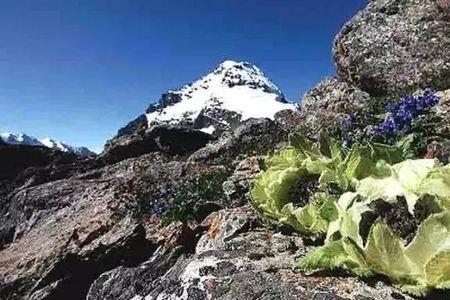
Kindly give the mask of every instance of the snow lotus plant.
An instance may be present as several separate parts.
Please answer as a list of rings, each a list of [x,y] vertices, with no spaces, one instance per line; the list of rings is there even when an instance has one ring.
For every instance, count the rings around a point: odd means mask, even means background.
[[[450,166],[442,166],[435,160],[427,159],[405,161],[392,165],[380,161],[374,170],[374,174],[357,182],[354,192],[345,192],[334,205],[338,216],[329,223],[325,245],[319,248],[301,262],[300,267],[305,270],[343,269],[358,276],[368,276],[379,274],[387,276],[391,281],[402,289],[414,295],[424,295],[433,289],[450,289]]]
[[[381,158],[392,163],[401,160],[401,152],[398,148],[379,145],[356,145],[350,149],[344,149],[334,142],[326,138],[321,138],[320,142],[316,144],[297,137],[291,137],[291,144],[267,160],[267,169],[256,178],[251,194],[253,206],[265,216],[279,221],[313,238],[324,236],[327,231],[329,223],[336,218],[337,212],[334,204],[343,192],[353,190],[359,180],[371,174],[376,162]]]

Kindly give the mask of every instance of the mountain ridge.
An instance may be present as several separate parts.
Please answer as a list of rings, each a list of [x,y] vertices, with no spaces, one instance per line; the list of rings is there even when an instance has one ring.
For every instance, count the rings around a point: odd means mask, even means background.
[[[37,146],[46,147],[52,149],[57,150],[68,153],[72,153],[82,157],[88,157],[93,156],[96,154],[86,147],[80,146],[81,147],[72,146],[60,141],[55,140],[49,137],[39,139],[33,136],[22,133],[17,134],[8,132],[0,133],[0,140],[6,144],[12,145],[33,146]]]

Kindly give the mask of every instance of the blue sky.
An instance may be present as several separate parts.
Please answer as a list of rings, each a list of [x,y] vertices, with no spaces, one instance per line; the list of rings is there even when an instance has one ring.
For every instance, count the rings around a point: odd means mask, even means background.
[[[75,145],[85,145],[97,151],[125,124],[141,113],[165,91],[193,81],[213,68],[222,60],[229,59],[249,61],[259,66],[284,92],[290,100],[297,101],[303,93],[324,78],[335,73],[331,52],[332,43],[335,35],[346,21],[365,5],[366,0],[314,0],[310,1],[294,0],[77,0],[0,0],[0,131],[23,132],[40,137],[50,136]]]

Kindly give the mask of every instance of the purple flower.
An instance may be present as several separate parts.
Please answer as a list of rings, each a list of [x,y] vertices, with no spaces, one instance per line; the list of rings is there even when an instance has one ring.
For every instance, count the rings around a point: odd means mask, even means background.
[[[161,196],[163,196],[167,194],[168,192],[168,190],[164,188],[160,188],[160,192],[159,190]]]
[[[403,96],[398,103],[387,103],[386,108],[388,115],[385,120],[374,129],[374,135],[387,134],[391,134],[397,131],[402,131],[406,133],[410,131],[412,127],[412,124],[417,117],[425,112],[429,109],[438,104],[439,100],[436,94],[436,91],[430,88],[427,88],[423,90],[421,95],[417,96]]]
[[[355,124],[356,120],[356,115],[354,113],[350,113],[343,121],[341,127],[341,128],[343,131],[347,131],[351,129],[351,127]]]
[[[154,204],[153,209],[153,210],[157,216],[161,216],[166,210],[167,208],[165,204],[163,203],[157,202],[159,203]]]
[[[382,128],[384,132],[390,133],[394,132],[397,128],[397,126],[393,118],[392,117],[388,117],[382,124]]]
[[[354,142],[353,138],[352,138],[348,136],[344,137],[342,145],[344,147],[350,147],[352,146]]]

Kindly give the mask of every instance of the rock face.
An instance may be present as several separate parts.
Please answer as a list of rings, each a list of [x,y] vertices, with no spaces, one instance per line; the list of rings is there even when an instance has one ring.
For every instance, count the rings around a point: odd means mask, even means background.
[[[242,123],[234,130],[225,133],[215,142],[209,144],[195,152],[189,158],[188,160],[221,163],[226,164],[238,160],[240,155],[244,158],[247,156],[262,155],[275,148],[282,143],[287,141],[287,131],[277,122],[267,119],[250,119]]]
[[[245,194],[257,166],[251,161],[239,164],[240,160],[253,153],[262,154],[286,137],[286,133],[273,121],[266,119],[248,120],[221,140],[212,140],[210,135],[187,128],[161,126],[146,130],[144,134],[135,136],[123,135],[99,157],[85,160],[56,151],[44,147],[0,146],[0,151],[14,150],[11,155],[20,155],[22,149],[24,158],[33,159],[28,150],[41,150],[48,159],[36,158],[43,165],[33,165],[33,161],[25,163],[23,167],[12,170],[7,180],[8,188],[2,186],[0,196],[0,299],[84,299],[91,285],[95,281],[89,294],[92,299],[119,299],[137,291],[151,291],[150,282],[159,282],[161,276],[172,267],[182,253],[192,253],[197,246],[198,234],[210,225],[194,224],[192,228],[182,224],[173,223],[171,229],[159,231],[160,221],[155,212],[155,204],[161,204],[161,189],[183,199],[195,199],[192,219],[201,220],[211,212],[242,203],[238,201],[239,195],[227,198],[224,192],[212,190],[211,181],[196,180],[204,174],[214,174],[207,179],[220,180],[215,188],[222,190],[222,185],[231,174],[229,181],[236,189]],[[133,276],[134,288],[128,293],[124,290],[109,297],[107,292],[101,292],[99,286],[114,284],[115,280],[102,281],[107,275],[100,276],[104,271],[117,277]],[[133,268],[152,256],[152,260],[146,263],[138,270]],[[170,249],[153,252],[162,244],[168,245]],[[234,172],[226,173],[230,166],[238,166]],[[140,279],[144,274],[152,279]],[[8,161],[6,153],[0,157]],[[137,136],[142,138],[141,142],[136,141]]]
[[[150,164],[150,158],[133,161],[126,161],[118,165],[106,168],[81,176],[76,176],[27,188],[17,189],[10,194],[6,212],[2,217],[2,224],[9,224],[9,231],[13,234],[10,242],[0,253],[0,275],[1,281],[0,298],[13,299],[82,299],[86,293],[90,283],[102,272],[121,264],[134,265],[141,262],[151,254],[152,246],[145,238],[145,230],[137,217],[138,205],[131,187],[141,170]]]
[[[340,128],[350,114],[356,115],[362,112],[365,106],[369,103],[372,98],[369,94],[350,84],[338,78],[329,78],[324,80],[312,89],[306,93],[302,100],[301,111],[290,117],[290,127],[296,129],[309,137],[316,138],[324,131],[331,135]]]
[[[344,80],[374,95],[384,94],[389,91],[400,90],[426,83],[432,84],[435,88],[442,90],[450,88],[450,2],[446,0],[371,0],[366,8],[345,25],[336,39],[333,50],[339,74]]]
[[[335,278],[304,274],[293,271],[297,260],[310,251],[313,247],[305,245],[299,236],[280,233],[261,228],[258,216],[248,207],[224,210],[211,214],[202,224],[208,228],[199,241],[194,253],[180,256],[177,260],[166,260],[162,263],[158,252],[149,260],[136,268],[118,268],[100,276],[91,287],[88,300],[131,299],[139,300],[150,299],[188,299],[192,300],[215,299],[333,299],[412,299],[381,282],[366,283],[353,278]],[[161,270],[159,279],[153,274]]]
[[[214,138],[210,134],[184,127],[168,126],[154,126],[145,131],[134,132],[133,134],[123,134],[108,142],[99,159],[108,163],[114,163],[130,157],[136,157],[146,153],[155,152],[160,151],[172,155],[185,155],[191,153],[204,146]]]
[[[436,158],[443,163],[446,164],[450,162],[450,140],[441,138],[450,136],[450,88],[449,90],[443,91],[438,94],[440,98],[440,102],[437,108],[439,118],[442,118],[442,123],[437,132],[438,136],[431,138],[428,142],[427,152],[426,156],[430,158]]]
[[[264,160],[264,156],[253,156],[243,160],[238,164],[233,173],[223,184],[223,189],[226,196],[230,202],[239,203],[248,203],[250,200],[249,189],[250,191],[252,180],[263,170],[262,165]]]
[[[367,93],[337,78],[330,78],[324,80],[315,87],[306,93],[302,102],[302,109],[311,114],[321,112],[325,112],[329,114],[348,114],[359,109],[370,100],[370,95]]]

